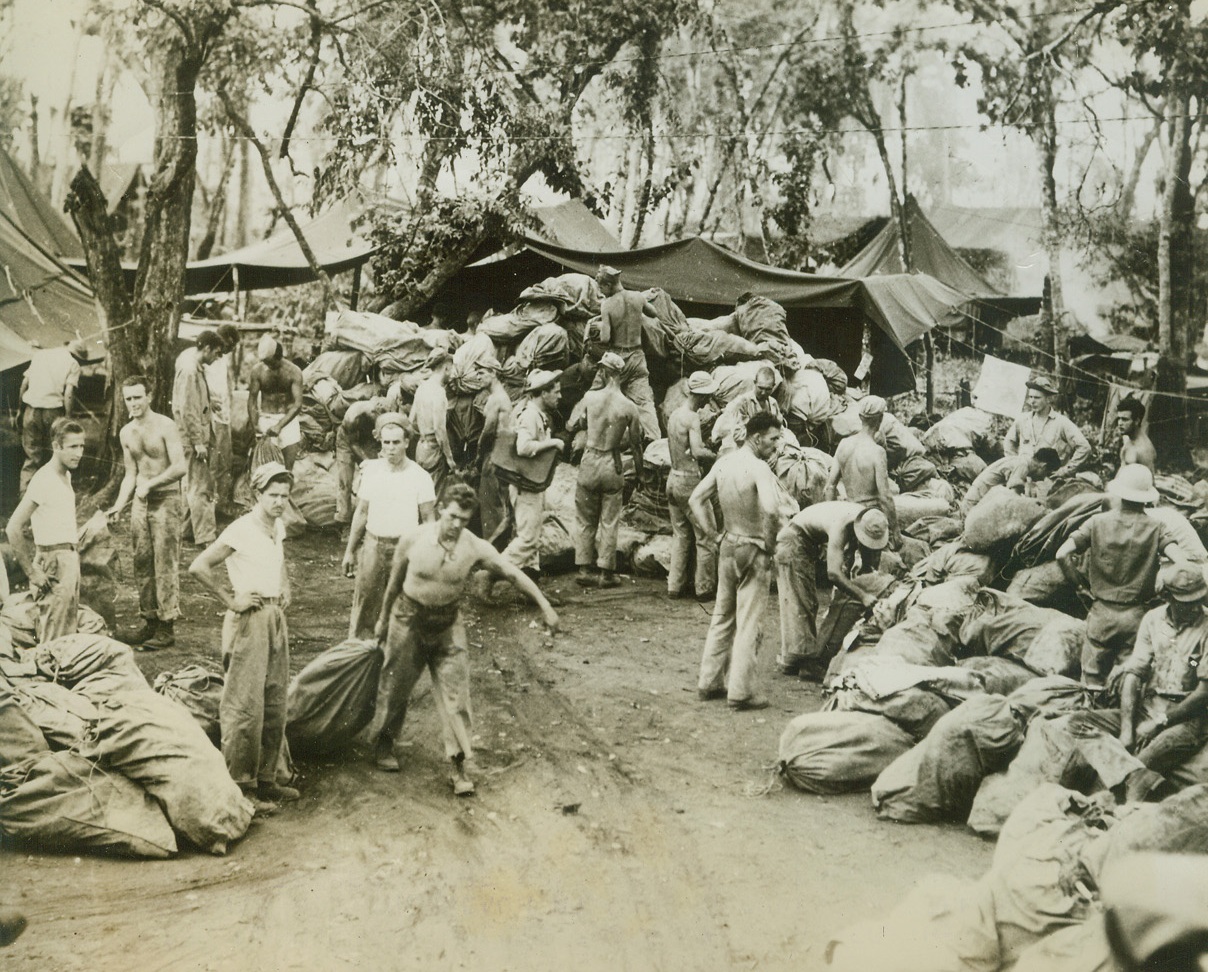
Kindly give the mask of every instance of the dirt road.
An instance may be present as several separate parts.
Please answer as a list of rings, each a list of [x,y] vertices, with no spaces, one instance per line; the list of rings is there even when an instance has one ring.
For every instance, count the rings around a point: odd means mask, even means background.
[[[341,969],[644,970],[796,969],[818,967],[828,938],[849,923],[884,911],[929,870],[977,877],[987,866],[993,848],[958,827],[903,827],[876,821],[866,795],[821,798],[787,790],[751,796],[768,782],[780,732],[790,717],[820,705],[818,691],[782,677],[769,677],[771,709],[732,714],[722,702],[698,703],[693,680],[709,617],[694,601],[668,601],[656,581],[637,580],[612,591],[586,593],[562,582],[564,631],[550,643],[529,606],[473,603],[470,616],[479,791],[471,800],[452,797],[431,698],[425,690],[407,718],[405,767],[399,776],[375,772],[358,752],[343,760],[301,765],[303,800],[259,821],[223,859],[189,851],[162,863],[0,851],[0,904],[21,907],[30,918],[30,929],[0,957],[5,970],[336,970]],[[344,635],[352,583],[339,576],[339,545],[333,536],[315,536],[288,544],[296,596],[289,612],[296,670]],[[218,665],[217,607],[188,579],[176,651],[138,656],[149,676],[202,658]],[[763,660],[770,665],[778,634],[768,627]],[[133,600],[125,593],[118,612],[132,620]]]

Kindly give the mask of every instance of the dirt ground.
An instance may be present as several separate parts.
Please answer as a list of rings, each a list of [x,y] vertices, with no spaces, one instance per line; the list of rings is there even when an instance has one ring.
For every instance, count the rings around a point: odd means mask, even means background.
[[[477,970],[688,970],[817,968],[831,936],[849,924],[887,911],[923,874],[938,870],[973,878],[987,868],[993,848],[960,827],[902,826],[876,821],[867,794],[822,798],[787,789],[756,795],[770,779],[780,733],[791,717],[820,706],[818,688],[768,674],[771,709],[741,714],[697,699],[693,682],[709,614],[695,600],[669,601],[659,581],[629,578],[618,590],[584,593],[565,576],[547,586],[563,598],[563,630],[550,642],[529,605],[468,602],[479,788],[470,800],[452,796],[426,679],[408,719],[403,773],[377,773],[357,751],[338,761],[300,764],[302,800],[256,822],[225,858],[188,851],[161,863],[0,850],[0,905],[20,907],[31,920],[25,936],[0,955],[5,970],[299,970],[455,968]],[[315,534],[288,544],[295,595],[289,613],[294,671],[344,636],[352,583],[340,576],[338,538]],[[218,666],[219,607],[186,578],[177,650],[138,657],[148,676],[202,659]],[[773,610],[761,659],[770,673],[778,637]],[[127,584],[117,604],[122,621],[134,623],[134,592]],[[129,579],[129,548],[123,536],[121,569]]]

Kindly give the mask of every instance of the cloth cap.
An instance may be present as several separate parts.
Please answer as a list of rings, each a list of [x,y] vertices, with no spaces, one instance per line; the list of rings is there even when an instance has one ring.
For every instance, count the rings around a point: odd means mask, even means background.
[[[624,368],[625,364],[625,360],[617,352],[609,351],[602,356],[599,362],[599,367],[603,369],[618,372]]]
[[[250,483],[257,492],[262,491],[274,478],[284,475],[292,485],[293,481],[292,473],[281,463],[273,461],[258,466],[250,473]]]
[[[412,435],[412,427],[407,417],[401,413],[396,411],[387,411],[378,416],[375,421],[374,429],[375,435],[379,436],[386,425],[395,425],[402,429],[405,434],[409,436]]]
[[[526,393],[534,393],[543,391],[559,379],[562,374],[561,370],[548,371],[537,369],[527,374],[524,389]]]
[[[614,281],[619,279],[621,275],[620,271],[612,266],[602,265],[597,269],[597,278]]]
[[[428,354],[425,360],[425,367],[434,368],[439,366],[449,359],[448,351],[442,347],[434,347]]]
[[[1149,468],[1141,464],[1133,463],[1122,465],[1116,476],[1105,488],[1108,493],[1123,500],[1147,504],[1156,504],[1160,497],[1154,485],[1153,475]]]
[[[874,395],[868,395],[861,400],[859,404],[859,413],[861,417],[871,417],[884,414],[887,408],[887,404],[884,398]]]
[[[278,341],[271,335],[265,334],[261,338],[257,345],[257,356],[259,360],[266,361],[275,357],[280,346]]]
[[[68,350],[72,357],[82,363],[87,361],[89,356],[86,342],[82,339],[78,339],[68,344]]]
[[[1158,575],[1158,590],[1176,601],[1190,602],[1199,601],[1208,596],[1208,583],[1201,568],[1195,566],[1178,564],[1164,566]]]
[[[854,523],[854,532],[859,543],[864,547],[871,550],[882,550],[889,545],[889,526],[888,521],[884,513],[877,509],[866,509],[857,518]]]
[[[1053,379],[1047,375],[1039,374],[1032,374],[1025,384],[1025,388],[1036,390],[1049,395],[1053,395],[1057,394],[1057,387]]]
[[[718,391],[719,385],[712,375],[704,370],[691,373],[687,380],[687,388],[690,393],[700,395],[713,395]]]

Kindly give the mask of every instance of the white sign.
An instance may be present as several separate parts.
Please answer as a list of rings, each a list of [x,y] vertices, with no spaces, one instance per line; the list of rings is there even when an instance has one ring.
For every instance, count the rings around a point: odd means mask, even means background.
[[[986,355],[984,359],[978,382],[972,392],[972,404],[985,411],[1015,419],[1022,413],[1026,392],[1025,386],[1030,374],[1029,367],[1005,361]]]

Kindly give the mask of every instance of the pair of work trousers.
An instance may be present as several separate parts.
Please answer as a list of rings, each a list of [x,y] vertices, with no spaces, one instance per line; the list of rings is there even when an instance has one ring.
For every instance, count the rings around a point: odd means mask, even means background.
[[[510,504],[507,486],[498,480],[494,465],[487,456],[481,468],[478,493],[482,537],[493,544],[505,533],[510,523]]]
[[[1146,605],[1116,604],[1096,599],[1088,612],[1086,630],[1081,656],[1082,678],[1087,686],[1100,687],[1106,684],[1107,677],[1118,660],[1130,653],[1135,645],[1138,628],[1146,610]]]
[[[174,621],[179,615],[179,567],[182,520],[182,501],[178,487],[174,485],[150,493],[146,499],[135,498],[132,505],[131,522],[134,573],[139,586],[139,606],[141,616],[149,620]]]
[[[659,439],[661,435],[654,395],[650,382],[646,358],[640,347],[629,349],[609,349],[616,352],[625,360],[625,364],[619,374],[619,381],[623,394],[638,407],[641,426],[644,438],[649,442]],[[604,383],[603,373],[598,371],[592,385],[593,390],[603,387]]]
[[[695,574],[694,587],[697,597],[707,597],[715,592],[717,585],[717,560],[715,548],[702,538],[717,534],[715,517],[712,507],[707,506],[707,522],[697,522],[688,505],[688,499],[701,478],[699,472],[672,470],[668,477],[666,489],[673,541],[668,579],[668,592],[677,595],[684,592],[688,578],[689,567],[695,550]]]
[[[65,408],[41,408],[25,405],[22,420],[22,447],[26,457],[20,473],[20,491],[23,495],[34,473],[49,461],[53,452],[51,429],[54,421],[65,415]]]
[[[225,511],[231,509],[233,497],[232,462],[233,458],[231,428],[228,423],[212,422],[213,431],[210,466],[212,474],[212,485],[217,508]]]
[[[724,534],[719,551],[718,588],[715,606],[707,636],[697,686],[702,691],[711,692],[725,687],[730,702],[741,702],[755,697],[758,657],[772,574],[772,558],[752,539]]]
[[[351,447],[349,438],[342,425],[337,427],[335,441],[335,461],[337,469],[338,485],[335,516],[337,523],[346,524],[351,522],[353,503],[352,493],[356,467],[356,458]]]
[[[416,448],[416,462],[428,472],[433,482],[434,490],[439,505],[441,494],[450,472],[447,462],[439,442],[434,436],[424,436],[419,438]]]
[[[36,602],[39,614],[40,638],[44,641],[77,633],[78,623],[80,572],[79,555],[72,544],[60,544],[36,549],[35,564],[46,574],[47,584],[38,595]]]
[[[349,631],[349,638],[369,639],[374,637],[391,568],[393,555],[397,545],[397,538],[385,538],[366,532],[359,552],[352,604]]]
[[[818,599],[816,574],[820,552],[817,545],[798,527],[789,524],[778,535],[775,557],[781,630],[781,649],[776,662],[785,673],[797,673],[804,667],[819,675],[825,662],[817,634]]]
[[[286,620],[278,603],[274,599],[243,614],[226,611],[222,633],[224,686],[219,708],[222,750],[231,778],[243,788],[275,780],[285,738],[287,685],[289,676],[289,650]]]
[[[216,525],[214,484],[208,455],[200,458],[192,445],[185,444],[184,450],[187,466],[184,484],[186,506],[182,534],[191,532],[195,543],[204,546],[213,542],[217,535]]]
[[[371,733],[376,745],[383,748],[395,744],[403,725],[410,696],[425,667],[429,670],[433,685],[433,696],[440,721],[446,755],[451,758],[472,756],[472,718],[469,690],[468,641],[456,603],[431,610],[401,593],[392,610]]]
[[[540,570],[540,539],[544,516],[544,492],[532,492],[520,490],[512,486],[509,494],[511,499],[515,523],[513,539],[503,552],[503,556],[521,569]]]
[[[620,461],[616,454],[588,448],[584,451],[577,475],[575,505],[578,526],[575,555],[576,565],[581,568],[589,567],[594,563],[602,570],[615,571],[617,534],[622,504],[624,479],[617,467]]]

